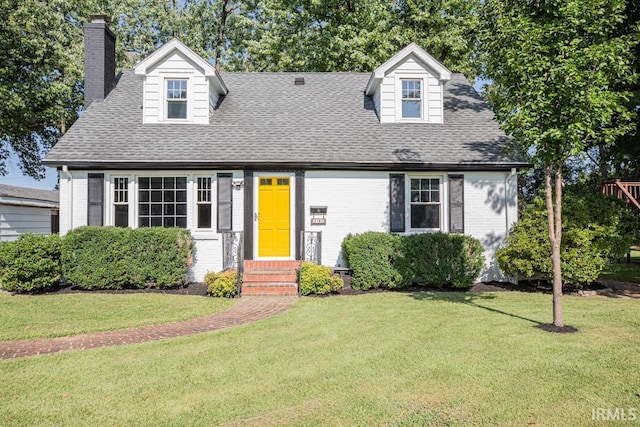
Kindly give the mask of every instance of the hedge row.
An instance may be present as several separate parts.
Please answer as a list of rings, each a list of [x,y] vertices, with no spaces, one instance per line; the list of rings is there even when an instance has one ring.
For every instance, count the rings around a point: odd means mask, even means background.
[[[480,274],[484,266],[483,247],[477,239],[465,235],[438,233],[429,233],[404,236],[389,233],[375,232],[367,232],[362,234],[348,235],[342,242],[343,257],[353,273],[351,285],[356,289],[387,288],[391,289],[407,287],[416,279],[428,286],[441,288],[447,286],[467,288],[473,284]]]
[[[0,243],[0,288],[13,292],[33,292],[49,290],[59,285],[61,275],[60,249],[61,241],[58,235],[47,236],[35,234],[22,234],[17,241]]]
[[[46,290],[58,285],[62,275],[68,284],[82,289],[165,288],[187,283],[187,269],[193,262],[194,242],[188,230],[176,228],[143,228],[137,229],[88,226],[73,230],[61,239],[57,236],[22,235],[17,241],[0,244],[0,265],[3,269],[0,279],[0,286],[4,289],[15,292],[33,292]]]
[[[188,230],[177,228],[162,228],[158,227],[133,229],[126,228],[89,226],[73,230],[66,235],[62,243],[62,255],[63,275],[67,282],[83,289],[100,289],[147,288],[151,287],[164,288],[181,285],[187,282],[187,269],[192,263],[192,256],[194,249],[194,242]]]

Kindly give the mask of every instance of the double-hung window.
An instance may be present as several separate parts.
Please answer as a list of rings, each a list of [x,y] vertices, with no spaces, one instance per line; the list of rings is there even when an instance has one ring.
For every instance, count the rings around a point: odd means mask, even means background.
[[[440,215],[441,209],[440,178],[421,178],[412,177],[410,180],[410,223],[412,229],[439,229],[441,226],[441,220]]]
[[[124,177],[117,177],[113,179],[114,189],[114,225],[117,227],[128,227],[128,215],[129,211],[128,190],[128,178]]]
[[[167,86],[166,89],[166,99],[167,119],[187,119],[187,103],[188,99],[187,90],[187,79],[172,79],[166,81]]]
[[[402,118],[407,119],[422,119],[422,89],[421,91],[422,80],[418,79],[401,79],[402,89]]]
[[[212,194],[211,196],[212,181],[212,177],[197,177],[197,228],[202,229],[208,229],[212,228]]]

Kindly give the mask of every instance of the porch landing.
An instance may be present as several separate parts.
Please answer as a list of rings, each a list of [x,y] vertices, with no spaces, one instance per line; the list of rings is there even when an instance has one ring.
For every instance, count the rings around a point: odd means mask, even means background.
[[[251,260],[245,260],[243,277],[241,291],[241,296],[298,296],[297,270],[300,268],[300,261],[273,261]]]

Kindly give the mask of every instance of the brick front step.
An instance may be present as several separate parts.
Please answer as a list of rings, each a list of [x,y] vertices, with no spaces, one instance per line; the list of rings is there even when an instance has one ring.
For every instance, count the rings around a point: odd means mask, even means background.
[[[243,275],[243,283],[270,283],[274,282],[279,283],[297,283],[297,274],[295,270],[253,270],[249,271],[245,271]]]
[[[293,260],[275,260],[271,261],[253,260],[244,260],[244,267],[245,271],[253,269],[296,269],[300,267],[301,261]]]
[[[300,265],[300,261],[258,261],[253,260],[244,262],[244,269],[241,296],[298,296],[297,275],[297,270]]]
[[[298,294],[297,284],[266,285],[246,286],[245,287],[243,283],[241,294],[241,296],[297,296]]]

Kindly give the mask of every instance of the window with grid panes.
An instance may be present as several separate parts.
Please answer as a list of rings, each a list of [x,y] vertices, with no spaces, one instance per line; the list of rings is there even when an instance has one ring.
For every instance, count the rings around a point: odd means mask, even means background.
[[[197,177],[197,216],[198,214],[197,223],[197,227],[201,229],[210,229],[212,226],[212,202],[211,187],[212,181],[211,177]]]
[[[186,177],[140,177],[138,180],[138,211],[139,227],[176,227],[187,228],[187,181]]]
[[[128,227],[128,214],[129,210],[128,195],[128,178],[118,177],[113,179],[114,189],[114,225],[118,227]]]
[[[187,80],[167,80],[166,98],[167,106],[167,119],[187,119]]]
[[[440,179],[436,178],[411,178],[410,183],[410,223],[412,229],[440,229],[440,205],[441,201],[440,194]]]
[[[402,118],[411,118],[420,119],[422,116],[422,101],[421,80],[414,80],[404,79],[401,80],[402,86]]]

